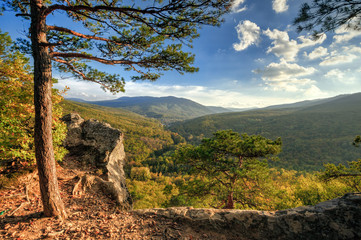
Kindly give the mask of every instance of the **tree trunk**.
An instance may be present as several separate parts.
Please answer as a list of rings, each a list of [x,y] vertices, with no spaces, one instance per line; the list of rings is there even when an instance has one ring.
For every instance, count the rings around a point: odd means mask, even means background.
[[[234,202],[233,193],[234,195],[233,191],[230,191],[227,198],[227,203],[225,207],[225,209],[234,209]]]
[[[52,137],[52,109],[51,92],[52,85],[51,60],[47,44],[46,31],[46,18],[42,15],[43,5],[42,0],[31,0],[31,30],[32,52],[34,60],[34,94],[35,116],[35,130],[34,134],[35,142],[35,152],[39,178],[39,183],[45,216],[58,216],[62,218],[66,218],[66,214],[64,205],[61,199],[57,180]]]
[[[225,208],[226,209],[234,209],[234,191],[236,182],[236,178],[234,175],[230,180],[230,186],[231,186],[229,190],[229,192],[227,198],[227,202]]]

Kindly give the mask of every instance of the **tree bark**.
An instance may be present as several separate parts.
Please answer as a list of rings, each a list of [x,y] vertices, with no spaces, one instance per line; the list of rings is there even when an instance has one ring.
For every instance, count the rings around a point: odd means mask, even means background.
[[[233,196],[234,192],[232,191],[231,190],[228,194],[227,201],[227,205],[226,203],[225,209],[234,209],[234,198]]]
[[[224,208],[227,209],[234,209],[234,192],[236,180],[236,178],[234,175],[230,180],[230,186],[231,186],[228,193],[226,205]]]
[[[35,116],[35,130],[34,134],[36,159],[39,177],[39,182],[44,212],[45,216],[57,216],[61,218],[66,218],[66,214],[64,205],[61,199],[57,180],[52,137],[52,103],[51,99],[52,83],[52,76],[51,59],[49,54],[49,50],[47,46],[46,29],[46,18],[42,13],[44,8],[42,0],[31,0],[31,30],[32,52],[34,60],[34,94]]]

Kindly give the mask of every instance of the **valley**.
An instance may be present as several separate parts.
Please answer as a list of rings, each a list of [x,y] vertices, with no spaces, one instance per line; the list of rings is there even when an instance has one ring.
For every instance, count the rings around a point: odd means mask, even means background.
[[[84,103],[65,101],[69,104],[64,104],[65,109],[71,110],[66,105],[76,107],[79,111],[82,105],[83,114],[109,122],[116,127],[122,128],[132,132],[129,137],[134,133],[136,135],[144,129],[143,124],[136,124],[137,128],[132,128],[133,119],[137,122],[141,121],[148,122],[145,125],[162,132],[163,140],[158,140],[152,135],[145,137],[151,142],[164,142],[158,146],[157,150],[172,144],[171,136],[184,137],[188,143],[199,144],[202,138],[209,137],[216,131],[231,129],[240,133],[255,134],[274,139],[280,136],[283,142],[283,149],[278,161],[270,164],[273,166],[302,171],[312,171],[322,169],[324,163],[344,164],[359,158],[359,150],[352,145],[353,138],[361,132],[361,93],[348,95],[341,95],[332,98],[301,102],[239,112],[230,112],[217,113],[210,111],[206,111],[207,107],[188,100],[171,97],[163,98],[138,97],[133,99],[129,98],[98,102],[91,105]],[[150,109],[154,110],[153,114],[161,118],[149,118],[140,116],[150,116]],[[157,120],[168,123],[169,127],[163,127]],[[118,117],[112,121],[109,114],[114,114]],[[86,109],[90,109],[94,112],[90,114]],[[136,109],[137,114],[133,113],[131,109]],[[98,111],[107,111],[105,115]],[[165,107],[160,111],[160,104]],[[227,110],[222,108],[217,111]],[[112,108],[102,106],[113,106]],[[188,111],[188,115],[183,113]],[[128,119],[124,120],[125,115]]]
[[[238,133],[257,134],[273,140],[281,136],[282,141],[282,151],[278,161],[270,161],[251,171],[245,175],[243,181],[250,188],[237,187],[235,193],[238,197],[236,208],[245,209],[283,209],[306,205],[310,205],[339,196],[347,192],[356,190],[351,183],[343,179],[336,179],[326,183],[317,176],[321,173],[315,171],[323,170],[323,164],[328,163],[343,164],[347,166],[347,161],[356,161],[360,156],[359,149],[352,145],[353,138],[361,132],[359,121],[361,113],[361,94],[339,96],[335,98],[318,100],[251,110],[240,112],[231,112],[212,114],[165,125],[155,118],[149,118],[121,107],[108,107],[81,102],[65,100],[61,103],[64,113],[77,112],[85,119],[94,118],[107,123],[123,132],[125,136],[124,144],[126,155],[125,170],[128,188],[133,199],[135,209],[153,208],[179,206],[208,207],[217,207],[222,201],[223,192],[216,196],[207,194],[197,195],[208,190],[202,189],[213,182],[211,178],[202,178],[196,175],[186,166],[180,163],[175,154],[188,144],[198,145],[202,139],[211,137],[216,131],[230,129]],[[220,185],[215,191],[223,191]],[[247,200],[242,205],[241,199]],[[134,105],[137,109],[141,107]]]

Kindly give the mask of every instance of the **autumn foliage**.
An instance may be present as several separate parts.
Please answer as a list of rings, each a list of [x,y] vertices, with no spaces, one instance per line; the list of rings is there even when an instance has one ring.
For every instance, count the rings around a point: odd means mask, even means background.
[[[29,59],[19,52],[12,49],[12,42],[10,37],[5,33],[0,33],[0,125],[0,162],[7,161],[13,162],[17,161],[27,165],[35,164],[34,141],[33,137],[34,119],[33,88],[33,77],[29,63]],[[58,103],[63,99],[58,90],[53,89],[53,93],[52,100],[54,104],[53,109],[53,137],[55,149],[55,156],[58,161],[62,159],[66,152],[64,148],[61,147],[62,141],[66,133],[66,128],[65,124],[61,122],[62,110]]]

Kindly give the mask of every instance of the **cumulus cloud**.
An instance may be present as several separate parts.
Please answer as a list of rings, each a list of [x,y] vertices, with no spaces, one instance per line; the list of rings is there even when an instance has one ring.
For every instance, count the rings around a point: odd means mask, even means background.
[[[316,69],[312,67],[306,68],[299,65],[295,63],[289,63],[282,59],[279,63],[271,63],[263,70],[256,70],[256,73],[261,73],[263,77],[264,78],[274,82],[288,80],[286,79],[297,77],[304,76],[312,74],[316,71]]]
[[[347,25],[344,25],[335,30],[335,34],[337,34],[333,37],[334,39],[336,44],[341,43],[345,43],[356,37],[361,35],[361,31],[356,30],[348,28]]]
[[[276,55],[278,57],[282,57],[288,61],[294,61],[297,54],[299,50],[297,46],[297,42],[294,40],[290,40],[288,33],[285,31],[281,31],[275,28],[272,32],[269,28],[268,30],[262,32],[267,36],[272,40],[273,40],[272,44],[273,45],[268,48],[267,53],[272,53]]]
[[[287,4],[287,0],[273,0],[273,5],[272,3],[273,10],[277,13],[279,13],[287,11],[289,6]]]
[[[260,39],[260,27],[256,24],[248,20],[244,20],[246,21],[241,21],[236,27],[237,35],[238,33],[238,38],[240,41],[239,43],[235,43],[234,42],[233,47],[236,51],[240,51],[244,50],[250,46],[258,43]]]
[[[283,58],[288,61],[295,61],[296,58],[300,49],[320,44],[326,39],[326,34],[316,41],[314,41],[309,37],[302,36],[298,37],[299,42],[293,39],[290,39],[287,31],[281,31],[277,29],[272,30],[268,29],[262,32],[267,36],[272,40],[273,40],[272,45],[268,48],[267,53],[273,53],[278,57]]]
[[[302,42],[299,44],[299,48],[303,48],[318,45],[316,44],[321,44],[325,41],[327,37],[326,34],[322,34],[317,40],[315,40],[310,36],[301,36],[297,38]]]
[[[359,58],[361,53],[361,48],[360,47],[352,46],[346,46],[339,49],[331,52],[331,54],[323,60],[320,64],[320,66],[331,66],[341,64],[350,63]]]
[[[348,55],[343,55],[327,57],[325,60],[320,63],[320,66],[331,66],[341,64],[350,63],[354,61],[354,60],[358,58],[358,56],[351,54],[346,54]]]
[[[247,7],[246,6],[242,7],[240,6],[246,1],[244,0],[234,0],[232,5],[231,8],[232,12],[237,13],[247,10]]]
[[[315,83],[313,80],[304,77],[312,74],[316,72],[316,68],[310,67],[306,68],[294,63],[289,63],[282,59],[281,59],[280,63],[272,63],[267,66],[262,70],[254,70],[254,73],[261,74],[262,78],[266,85],[277,91],[282,90],[282,91],[295,92],[303,90],[303,91],[310,86]]]
[[[310,53],[309,54],[305,53],[305,55],[308,59],[312,60],[316,59],[321,58],[328,55],[328,49],[321,46],[315,49]]]

